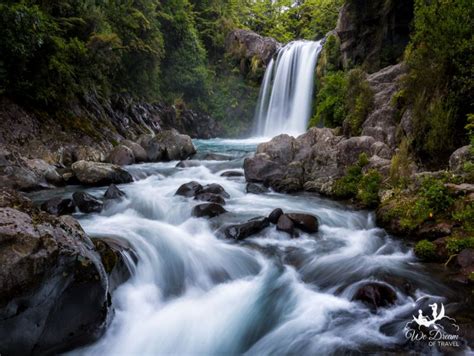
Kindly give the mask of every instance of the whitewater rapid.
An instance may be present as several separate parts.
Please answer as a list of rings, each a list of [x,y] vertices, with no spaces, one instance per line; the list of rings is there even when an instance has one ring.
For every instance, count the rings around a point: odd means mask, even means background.
[[[215,140],[195,141],[199,157],[211,152],[228,155],[229,161],[200,161],[200,167],[176,168],[177,162],[139,164],[127,167],[137,181],[119,187],[127,193],[127,198],[98,214],[78,215],[80,223],[90,236],[107,236],[125,240],[136,252],[138,260],[129,259],[132,277],[113,293],[114,316],[104,336],[95,344],[73,351],[77,355],[231,355],[245,353],[251,355],[296,354],[307,355],[398,350],[407,343],[403,328],[419,304],[418,297],[429,296],[429,302],[442,300],[448,291],[427,275],[409,250],[375,226],[373,212],[353,211],[339,204],[314,195],[286,195],[270,192],[260,195],[246,194],[244,177],[224,178],[219,175],[229,169],[242,171],[243,158],[255,150],[255,141]],[[321,230],[316,234],[302,233],[298,239],[291,239],[272,225],[253,237],[241,242],[226,240],[222,234],[222,226],[269,214],[277,206],[288,212],[302,212],[318,215]],[[192,180],[205,184],[220,183],[230,195],[225,208],[229,212],[213,219],[193,218],[190,211],[199,201],[174,195],[179,186]],[[372,312],[368,306],[352,300],[357,288],[367,281],[389,282],[398,294],[395,305]],[[87,191],[100,197],[105,188],[94,188]],[[406,284],[412,285],[412,292],[407,293]],[[67,197],[70,190],[57,193]]]

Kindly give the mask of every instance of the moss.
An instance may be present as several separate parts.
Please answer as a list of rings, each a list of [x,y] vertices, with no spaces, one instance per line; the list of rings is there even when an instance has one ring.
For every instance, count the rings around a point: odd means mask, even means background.
[[[452,214],[453,219],[460,224],[461,224],[462,228],[468,232],[473,233],[474,231],[474,203],[470,203],[466,205],[462,204],[461,205],[462,207],[455,210]]]
[[[431,242],[427,240],[420,240],[415,246],[414,251],[416,255],[416,256],[425,261],[432,261],[436,259],[436,246]]]
[[[361,131],[361,127],[368,115],[372,110],[374,103],[374,94],[366,78],[366,73],[357,68],[348,72],[348,87],[346,100],[347,100],[346,104],[348,112],[346,120],[347,125],[351,134],[355,136],[360,135]]]
[[[457,254],[463,250],[469,248],[474,248],[474,237],[467,237],[463,238],[457,237],[453,237],[448,239],[447,240],[446,247],[449,253],[449,254],[454,255],[452,254]]]
[[[379,198],[378,194],[380,189],[382,178],[378,171],[371,169],[363,176],[358,185],[357,198],[364,206],[369,208],[376,207],[379,202]]]

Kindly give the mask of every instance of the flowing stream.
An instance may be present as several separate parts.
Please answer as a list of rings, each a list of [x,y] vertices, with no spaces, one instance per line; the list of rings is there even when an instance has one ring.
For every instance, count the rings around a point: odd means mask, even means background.
[[[322,47],[321,41],[292,41],[279,51],[276,60],[272,59],[265,72],[255,115],[256,126],[254,132],[256,136],[272,137],[284,133],[296,136],[306,131],[312,108],[313,84],[317,59]]]
[[[407,344],[403,328],[418,306],[449,296],[451,292],[428,275],[416,261],[412,252],[375,225],[373,213],[353,210],[315,195],[284,195],[271,192],[259,195],[246,194],[244,177],[226,178],[219,176],[225,170],[241,170],[243,158],[255,150],[255,142],[251,140],[195,140],[199,158],[208,153],[226,154],[230,160],[220,161],[199,160],[200,166],[176,169],[176,162],[138,164],[126,168],[135,176],[135,182],[120,187],[128,196],[123,201],[108,206],[101,214],[78,215],[81,225],[90,236],[112,236],[128,241],[138,255],[138,261],[130,260],[132,277],[115,291],[113,297],[115,315],[105,334],[96,344],[74,351],[74,354],[99,355],[206,355],[246,353],[250,355],[299,354],[338,354],[351,350],[359,353],[386,350],[399,350]],[[288,212],[304,212],[317,215],[321,223],[318,234],[303,234],[294,240],[273,225],[241,243],[222,237],[222,226],[269,214],[277,206]],[[190,211],[199,201],[174,195],[179,186],[192,180],[221,184],[230,195],[224,208],[229,212],[213,219],[193,218]],[[357,288],[367,281],[379,281],[390,284],[398,292],[395,305],[373,311],[363,303],[351,300]],[[87,189],[92,194],[101,197],[105,188]],[[39,200],[51,197],[52,191],[39,193],[35,198]],[[69,188],[54,194],[68,196],[72,193]]]

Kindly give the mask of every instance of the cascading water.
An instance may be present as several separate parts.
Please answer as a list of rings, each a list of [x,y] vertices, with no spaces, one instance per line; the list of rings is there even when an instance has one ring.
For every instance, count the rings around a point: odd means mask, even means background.
[[[288,44],[279,51],[276,60],[272,59],[267,67],[260,92],[255,118],[256,125],[254,134],[257,136],[272,137],[282,133],[297,135],[305,132],[311,114],[313,89],[314,72],[318,56],[322,47],[321,41],[295,41]]]
[[[411,251],[374,225],[373,213],[349,210],[342,205],[313,195],[286,195],[269,192],[261,195],[247,194],[244,177],[226,178],[220,174],[227,169],[241,170],[243,159],[255,149],[255,141],[233,142],[222,140],[196,141],[198,166],[177,169],[176,162],[143,164],[126,167],[135,178],[136,182],[119,187],[128,195],[123,200],[107,206],[101,214],[79,215],[80,223],[90,236],[111,236],[125,240],[132,246],[138,257],[137,261],[132,261],[132,277],[113,293],[114,317],[105,335],[95,344],[72,352],[81,355],[232,355],[245,353],[249,355],[319,355],[344,354],[351,351],[373,353],[388,350],[395,353],[408,347],[403,328],[417,309],[427,307],[428,303],[444,301],[452,292],[432,279],[416,261]],[[296,240],[272,225],[256,235],[241,242],[230,241],[222,237],[222,227],[227,224],[246,221],[257,216],[266,216],[277,206],[289,212],[305,212],[319,216],[320,228],[317,234],[302,233]],[[199,201],[174,195],[179,185],[192,181],[221,184],[229,194],[225,207],[228,212],[211,220],[191,217],[191,210]],[[352,299],[358,288],[365,282],[391,283],[398,297],[395,304],[373,312],[370,307]],[[54,195],[70,196],[71,190],[38,192],[32,197],[39,202]],[[199,155],[216,152],[229,156],[229,161],[198,161]],[[106,189],[90,188],[88,192],[100,197]]]

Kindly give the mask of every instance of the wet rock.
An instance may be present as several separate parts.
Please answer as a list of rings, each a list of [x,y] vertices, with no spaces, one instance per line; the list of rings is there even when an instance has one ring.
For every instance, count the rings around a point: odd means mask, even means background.
[[[380,307],[385,307],[394,304],[397,298],[395,290],[391,287],[385,284],[378,282],[368,282],[359,287],[352,299],[353,300],[361,301],[371,307],[376,309]]]
[[[102,334],[108,315],[108,289],[106,273],[91,241],[72,217],[68,216],[56,217],[40,211],[33,207],[30,201],[13,192],[1,191],[0,196],[0,292],[0,335],[4,336],[0,345],[0,353],[6,355],[57,354],[72,348],[95,341]]]
[[[277,230],[282,231],[287,233],[291,236],[294,236],[294,223],[286,214],[282,214],[279,218],[277,222]]]
[[[264,229],[270,225],[268,218],[264,217],[259,217],[250,220],[245,223],[228,226],[224,231],[226,237],[231,239],[242,240],[256,234],[260,232]]]
[[[283,210],[280,208],[276,208],[270,213],[268,217],[269,221],[273,224],[277,224],[278,221],[280,217],[283,213]]]
[[[118,184],[129,183],[133,181],[132,176],[126,171],[119,167],[119,166],[107,163],[101,163],[86,161],[77,161],[71,167],[73,172],[80,183],[85,185],[98,186],[113,184]]]
[[[419,239],[426,239],[433,240],[442,237],[450,235],[452,231],[453,225],[452,223],[445,222],[437,223],[433,221],[429,221],[424,223],[420,226],[416,232],[416,237]]]
[[[101,211],[103,207],[103,203],[99,200],[97,199],[93,196],[85,192],[75,192],[73,195],[73,200],[75,204],[81,212],[88,213],[92,213],[99,212]]]
[[[197,193],[202,191],[202,185],[195,181],[191,181],[191,182],[181,185],[176,192],[175,195],[180,195],[186,197],[194,197]]]
[[[474,284],[473,278],[474,272],[474,248],[466,248],[456,255],[454,262],[454,265],[458,271],[458,275],[454,279],[462,283],[469,283]]]
[[[277,162],[273,161],[270,156],[264,153],[259,153],[261,154],[257,154],[252,158],[246,158],[244,161],[244,167],[245,177],[248,182],[269,182],[278,179],[282,179],[284,174],[282,165]]]
[[[194,146],[190,137],[189,136],[180,134],[175,131],[171,130],[164,130],[156,134],[156,135],[153,139],[158,145],[162,151],[162,160],[182,160],[187,158],[196,153]]]
[[[226,212],[226,211],[222,206],[222,205],[215,203],[207,203],[203,204],[200,204],[194,207],[192,211],[192,216],[197,217],[206,217],[211,218],[222,214]]]
[[[228,178],[237,177],[242,177],[245,175],[241,172],[237,171],[226,171],[220,174],[222,175],[219,176],[226,177],[230,177]]]
[[[53,215],[59,216],[64,215],[69,215],[75,212],[75,204],[71,199],[53,198],[45,202],[41,206],[41,210]]]
[[[132,152],[135,158],[136,163],[137,162],[146,162],[148,158],[147,152],[145,150],[141,145],[132,141],[128,140],[122,140],[124,141],[120,141],[121,145],[128,147]]]
[[[126,193],[119,189],[115,184],[111,184],[108,188],[104,194],[104,199],[111,200],[116,199],[120,199],[126,196]]]
[[[131,149],[123,145],[120,145],[113,148],[108,155],[106,159],[107,162],[113,164],[121,166],[125,165],[129,165],[135,163],[135,157]]]
[[[206,154],[202,156],[202,160],[221,161],[227,161],[232,159],[232,157],[223,154],[213,153],[206,153]]]
[[[265,187],[261,185],[254,183],[248,183],[246,186],[246,191],[247,193],[256,194],[262,194],[268,192],[268,188]]]
[[[314,216],[309,214],[295,213],[287,213],[289,214],[285,214],[288,218],[292,220],[296,227],[306,232],[311,233],[317,232],[319,227],[318,219]]]
[[[211,193],[199,193],[195,196],[195,200],[205,201],[215,203],[222,205],[225,205],[225,201],[223,197],[219,195]]]
[[[212,183],[202,187],[202,189],[198,192],[201,193],[210,193],[222,196],[224,198],[230,198],[230,196],[225,190],[222,186],[216,183]]]
[[[202,165],[200,161],[192,160],[184,160],[186,161],[181,161],[175,166],[178,168],[186,168],[197,167]]]

